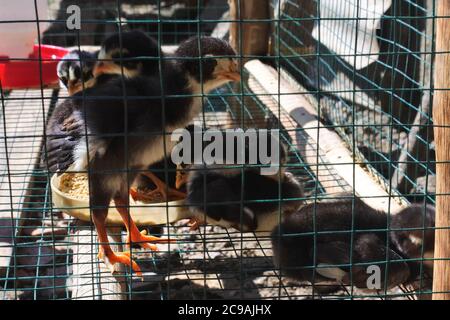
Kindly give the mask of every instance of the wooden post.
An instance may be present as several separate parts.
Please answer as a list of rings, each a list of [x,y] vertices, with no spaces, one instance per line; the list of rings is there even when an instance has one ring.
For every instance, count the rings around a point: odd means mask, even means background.
[[[229,0],[231,21],[235,21],[230,24],[230,37],[229,41],[232,46],[241,57],[240,61],[243,65],[254,56],[261,57],[268,56],[271,31],[271,23],[257,20],[264,20],[268,21],[271,18],[269,0]],[[259,108],[251,97],[242,97],[243,103],[240,102],[241,98],[237,97],[228,99],[229,104],[239,127],[246,128],[246,120],[244,106],[251,115],[259,115],[253,120],[257,127],[263,128],[267,128],[266,120]],[[235,92],[240,92],[240,88],[241,84],[233,84]],[[248,20],[250,19],[255,21],[247,22],[241,20]]]
[[[437,166],[436,226],[435,249],[434,275],[433,286],[433,300],[450,300],[450,259],[450,211],[450,127],[450,53],[449,55],[450,45],[450,5],[450,1],[437,1],[437,16],[446,18],[437,18],[436,45],[435,72],[435,86],[433,114],[434,117]]]
[[[230,30],[230,43],[236,50],[240,54],[244,56],[251,55],[266,56],[269,49],[270,29],[270,22],[261,22],[257,21],[251,22],[241,22],[238,20],[244,20],[248,19],[259,20],[270,19],[269,0],[229,0],[231,20],[235,20],[238,22],[232,22]],[[245,63],[248,58],[247,58],[242,62]]]

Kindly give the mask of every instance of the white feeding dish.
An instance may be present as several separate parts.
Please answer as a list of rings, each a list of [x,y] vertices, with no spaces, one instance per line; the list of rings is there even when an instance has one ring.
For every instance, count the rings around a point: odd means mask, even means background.
[[[184,201],[165,202],[156,204],[148,204],[141,202],[136,202],[130,196],[130,213],[132,218],[138,226],[157,225],[170,223],[189,218],[190,216],[189,210],[183,205]],[[61,179],[63,175],[58,177],[55,173],[51,180],[52,198],[54,210],[60,210],[75,218],[85,221],[91,221],[91,213],[88,196],[85,198],[75,197],[61,191]],[[113,203],[111,204],[106,222],[109,225],[123,225],[123,222]]]

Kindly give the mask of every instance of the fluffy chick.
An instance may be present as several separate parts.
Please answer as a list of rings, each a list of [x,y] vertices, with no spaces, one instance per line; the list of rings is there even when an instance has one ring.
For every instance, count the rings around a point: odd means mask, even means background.
[[[278,222],[281,213],[295,212],[302,202],[303,192],[302,186],[292,174],[286,171],[287,151],[286,145],[278,141],[279,153],[279,170],[270,175],[262,175],[260,167],[261,163],[249,164],[250,141],[245,140],[244,160],[249,166],[241,168],[235,165],[195,165],[192,158],[190,164],[181,164],[177,173],[177,188],[186,187],[187,196],[185,203],[189,208],[192,214],[191,222],[193,230],[204,224],[219,225],[223,227],[232,227],[243,232],[256,231],[271,231]],[[234,144],[235,164],[238,156],[237,144]],[[222,155],[227,155],[228,146],[224,143]],[[272,140],[268,139],[268,151],[270,151]],[[228,141],[225,137],[226,132],[222,132],[224,142]],[[204,142],[203,150],[210,144]],[[255,144],[259,146],[259,140]],[[191,155],[196,151],[192,150]]]
[[[227,82],[240,79],[234,50],[224,41],[209,37],[202,37],[197,39],[191,39],[181,44],[172,60],[165,60],[161,75],[128,77],[110,76],[103,81],[96,81],[95,85],[62,102],[55,110],[55,116],[50,118],[47,132],[57,133],[47,137],[47,155],[51,170],[61,173],[67,171],[88,171],[90,183],[90,203],[92,207],[92,218],[97,230],[100,247],[99,256],[112,264],[125,263],[140,275],[140,268],[131,258],[128,253],[114,253],[109,245],[105,225],[110,200],[114,200],[117,209],[121,215],[128,232],[128,243],[138,243],[144,247],[155,250],[157,248],[148,242],[168,241],[141,234],[129,214],[128,188],[133,182],[139,172],[163,159],[171,148],[170,132],[176,129],[185,127],[201,110],[201,96]],[[199,57],[208,57],[202,63]]]
[[[387,245],[387,217],[385,213],[374,210],[356,197],[353,204],[352,199],[343,199],[307,204],[294,213],[285,217],[282,223],[272,231],[272,244],[275,264],[282,274],[299,281],[307,281],[313,283],[330,282],[348,285],[354,285],[359,288],[368,288],[368,280],[372,273],[367,272],[370,265],[378,266],[381,271],[381,289],[388,289],[408,281],[410,274],[409,266],[396,251]],[[386,265],[388,265],[388,274],[385,280]]]

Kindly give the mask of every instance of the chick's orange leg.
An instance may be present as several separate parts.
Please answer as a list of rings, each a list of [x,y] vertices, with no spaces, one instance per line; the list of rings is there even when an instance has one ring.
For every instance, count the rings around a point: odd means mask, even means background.
[[[195,231],[199,229],[201,226],[205,226],[206,224],[206,222],[202,221],[197,217],[191,217],[188,223],[188,227],[189,226],[191,231]]]
[[[157,246],[149,243],[149,242],[166,243],[173,243],[177,241],[174,239],[165,239],[153,236],[147,236],[145,231],[140,232],[135,223],[131,217],[128,210],[128,205],[126,201],[122,199],[117,198],[113,201],[115,201],[116,207],[126,227],[128,235],[127,236],[126,244],[130,246],[133,242],[144,248],[149,249],[153,251],[157,251]]]
[[[142,173],[142,174],[152,180],[156,187],[155,189],[145,195],[145,196],[140,194],[134,190],[129,190],[134,200],[153,201],[167,202],[168,200],[175,199],[184,199],[186,196],[186,194],[172,188],[168,186],[155,175],[151,172]]]
[[[142,276],[141,270],[136,262],[132,260],[129,252],[118,252],[116,253],[111,249],[106,231],[105,222],[107,210],[95,210],[93,214],[93,221],[95,225],[97,232],[98,236],[98,240],[100,244],[100,248],[98,258],[104,261],[111,266],[112,273],[115,269],[113,268],[116,263],[121,263],[130,267],[138,276]]]

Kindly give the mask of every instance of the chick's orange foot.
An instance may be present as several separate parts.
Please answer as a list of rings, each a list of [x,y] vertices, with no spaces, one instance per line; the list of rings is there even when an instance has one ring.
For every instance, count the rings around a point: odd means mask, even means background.
[[[106,265],[109,266],[111,273],[115,273],[114,265],[118,263],[124,264],[129,267],[135,272],[137,276],[142,277],[142,273],[140,268],[136,262],[132,258],[130,252],[117,252],[115,253],[107,248],[101,247],[98,256],[99,259],[105,262]]]
[[[191,217],[189,220],[187,225],[189,226],[191,231],[197,231],[200,227],[205,226],[208,224],[203,220],[197,217]]]
[[[154,251],[158,251],[157,245],[151,244],[151,242],[156,243],[176,243],[176,240],[174,239],[161,238],[149,235],[146,234],[148,233],[144,230],[140,232],[139,232],[137,228],[129,232],[127,237],[126,244],[130,247],[134,244],[141,246],[143,248],[148,249]]]
[[[137,226],[132,218],[129,214],[127,204],[125,200],[118,198],[115,199],[116,208],[121,216],[127,231],[127,238],[126,243],[130,246],[133,244],[137,244],[142,247],[155,251],[157,251],[157,247],[155,245],[149,244],[149,242],[168,243],[172,243],[177,241],[173,239],[163,239],[158,237],[150,236],[146,236],[146,231],[140,232]]]
[[[155,186],[155,189],[145,193],[134,188],[130,188],[130,194],[135,201],[150,202],[163,202],[176,201],[181,200],[186,198],[186,194],[170,187],[164,182],[154,174],[151,172],[141,173],[152,181]]]
[[[182,200],[186,198],[186,194],[169,187],[166,191],[166,187],[161,188],[157,188],[148,192],[144,192],[133,187],[134,188],[130,188],[130,194],[134,201],[138,201],[146,203],[157,203],[164,202],[177,201]]]

